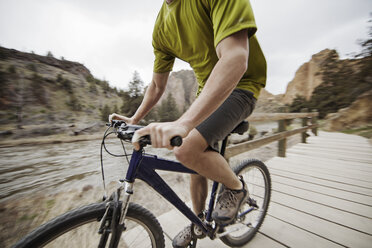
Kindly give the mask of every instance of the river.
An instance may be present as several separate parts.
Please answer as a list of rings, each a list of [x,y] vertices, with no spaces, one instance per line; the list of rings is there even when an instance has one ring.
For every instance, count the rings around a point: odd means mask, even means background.
[[[100,162],[100,140],[94,140],[71,143],[45,145],[13,147],[0,149],[0,197],[1,201],[8,199],[8,198],[40,191],[47,193],[80,187],[83,185],[102,185]],[[126,160],[122,157],[118,158],[113,157],[104,152],[104,160],[105,176],[107,181],[117,180],[124,177],[127,166]],[[107,146],[110,151],[116,154],[124,154],[119,140],[113,139],[109,139]],[[131,152],[131,145],[126,145],[127,151]]]
[[[0,202],[15,197],[32,194],[35,192],[52,193],[68,190],[76,188],[81,188],[86,185],[98,186],[102,186],[102,181],[100,165],[100,140],[93,140],[71,143],[30,146],[21,146],[5,148],[0,148]],[[127,166],[126,158],[121,157],[117,158],[111,156],[104,152],[104,163],[106,182],[118,180],[124,177]],[[123,150],[120,141],[116,138],[107,140],[107,146],[108,150],[116,154],[123,154]],[[255,125],[258,131],[271,131],[271,129],[276,127],[276,123],[263,123]],[[159,149],[155,152],[161,156],[171,157],[171,152],[164,149]],[[127,143],[126,148],[127,152],[131,152],[131,145]],[[151,154],[152,149],[147,149]]]

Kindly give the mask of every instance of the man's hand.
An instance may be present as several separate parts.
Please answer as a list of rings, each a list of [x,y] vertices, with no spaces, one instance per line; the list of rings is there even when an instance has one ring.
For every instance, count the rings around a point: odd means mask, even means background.
[[[153,147],[158,148],[166,148],[172,151],[173,147],[170,145],[170,141],[173,137],[178,136],[185,138],[191,130],[190,130],[185,126],[177,122],[167,122],[163,123],[153,123],[143,128],[136,131],[132,139],[132,142],[136,150],[139,150],[139,144],[138,142],[141,136],[150,135],[152,144]]]
[[[111,123],[113,119],[114,120],[122,120],[126,123],[131,125],[136,124],[132,118],[130,118],[114,113],[110,115],[109,116],[109,123]]]

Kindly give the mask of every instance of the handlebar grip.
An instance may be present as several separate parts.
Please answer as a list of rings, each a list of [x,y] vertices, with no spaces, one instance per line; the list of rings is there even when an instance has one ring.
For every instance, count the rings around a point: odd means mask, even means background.
[[[174,136],[176,137],[173,137],[170,141],[171,146],[173,147],[177,146],[177,147],[181,146],[183,142],[182,137],[178,136]]]

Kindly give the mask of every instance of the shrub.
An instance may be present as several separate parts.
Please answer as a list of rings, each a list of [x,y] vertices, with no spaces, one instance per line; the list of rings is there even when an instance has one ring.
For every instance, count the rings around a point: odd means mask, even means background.
[[[107,121],[108,119],[108,117],[111,113],[110,108],[106,103],[103,108],[101,110],[101,120],[103,121]]]

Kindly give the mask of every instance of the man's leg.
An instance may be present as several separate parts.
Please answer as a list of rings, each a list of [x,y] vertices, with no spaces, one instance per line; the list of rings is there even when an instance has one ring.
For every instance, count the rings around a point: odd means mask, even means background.
[[[192,175],[190,183],[191,195],[193,203],[193,209],[196,214],[201,213],[205,207],[205,202],[207,195],[207,183],[206,178],[222,183],[225,187],[219,195],[216,206],[212,215],[216,222],[227,223],[231,222],[234,218],[241,204],[247,196],[247,190],[245,186],[232,171],[228,163],[218,152],[217,142],[225,138],[233,128],[252,113],[255,101],[253,97],[253,93],[242,90],[234,90],[227,100],[206,120],[190,133],[184,140],[182,146],[174,149],[175,154],[178,160],[187,167],[196,171],[200,175]],[[173,241],[173,247],[185,247],[192,241],[191,227],[190,225],[177,234]]]
[[[181,147],[175,149],[175,155],[180,162],[189,168],[194,170],[200,174],[198,175],[191,175],[190,188],[192,203],[195,214],[200,215],[204,209],[208,191],[207,182],[206,178],[223,183],[227,187],[232,187],[235,189],[242,189],[242,184],[235,174],[233,172],[224,158],[218,152],[207,149],[209,146],[201,134],[195,129],[185,138]],[[179,232],[173,240],[173,247],[186,247],[191,241],[192,239],[191,224]]]
[[[208,185],[207,178],[204,177],[199,175],[194,174],[190,174],[190,190],[194,213],[198,215],[204,210],[205,206],[205,202],[207,197],[208,191]]]
[[[238,178],[231,169],[229,165],[225,159],[218,153],[212,150],[207,149],[209,145],[202,135],[195,128],[184,140],[182,146],[174,150],[176,157],[182,164],[191,169],[195,171],[200,175],[212,180],[219,182],[231,189],[237,190],[242,188],[242,184]],[[200,184],[200,180],[195,180],[195,182]]]

